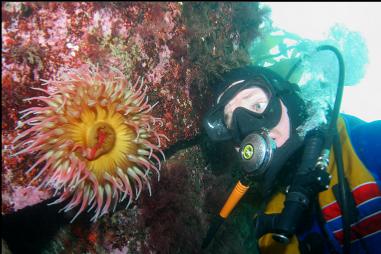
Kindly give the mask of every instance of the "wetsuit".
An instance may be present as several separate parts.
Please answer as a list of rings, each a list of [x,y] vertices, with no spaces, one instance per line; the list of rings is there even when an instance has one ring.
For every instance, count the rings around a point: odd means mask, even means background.
[[[342,114],[337,124],[342,148],[344,172],[353,196],[351,214],[351,242],[350,247],[351,253],[381,253],[381,127],[381,120],[367,123],[355,117]],[[320,193],[318,199],[315,210],[311,212],[312,216],[305,217],[289,245],[281,244],[273,240],[271,234],[264,235],[259,241],[261,253],[342,253],[344,234],[343,236],[341,211],[335,190],[337,183],[337,170],[333,150],[330,156],[329,172],[332,176],[329,189]],[[278,193],[270,200],[265,209],[266,214],[281,212],[285,198],[284,193]]]

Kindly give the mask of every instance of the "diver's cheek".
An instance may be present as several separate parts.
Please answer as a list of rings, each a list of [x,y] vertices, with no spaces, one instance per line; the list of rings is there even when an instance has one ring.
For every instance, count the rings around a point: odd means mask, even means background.
[[[277,145],[277,147],[281,147],[288,139],[290,136],[290,120],[287,112],[287,108],[284,105],[282,101],[281,102],[282,114],[279,123],[269,132],[269,136],[274,139]]]
[[[232,116],[233,112],[236,107],[233,108],[230,104],[229,104],[225,106],[224,111],[224,121],[227,127],[230,128],[231,126]]]
[[[281,136],[283,135],[282,134],[276,127],[270,131],[269,134],[270,138],[272,138],[275,142],[278,148],[283,145],[286,141],[286,138]]]

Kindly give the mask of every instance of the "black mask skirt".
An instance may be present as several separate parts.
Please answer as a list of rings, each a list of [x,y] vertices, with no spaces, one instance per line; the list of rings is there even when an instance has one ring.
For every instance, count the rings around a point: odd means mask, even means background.
[[[296,127],[300,125],[305,117],[305,110],[304,103],[296,93],[298,86],[283,80],[280,76],[273,72],[263,68],[253,67],[253,71],[247,71],[245,67],[245,73],[251,73],[251,75],[242,75],[230,80],[230,84],[237,82],[237,84],[225,90],[220,97],[217,104],[209,112],[204,119],[203,125],[209,137],[215,141],[233,140],[238,145],[245,137],[251,133],[260,131],[263,128],[270,130],[276,126],[280,121],[282,113],[280,99],[285,104],[290,121],[290,137],[283,145],[275,150],[272,160],[267,170],[260,176],[256,176],[255,181],[260,183],[260,187],[265,195],[270,192],[277,179],[278,174],[287,160],[302,144],[302,140],[296,133]],[[224,121],[224,107],[241,91],[252,87],[258,87],[263,89],[268,96],[269,102],[264,112],[260,114],[247,109],[243,107],[237,107],[232,114],[231,128],[228,129]],[[244,80],[242,83],[238,82]]]

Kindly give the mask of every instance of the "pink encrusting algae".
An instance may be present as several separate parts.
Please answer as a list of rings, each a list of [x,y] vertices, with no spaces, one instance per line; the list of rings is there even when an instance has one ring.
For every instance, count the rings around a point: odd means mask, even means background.
[[[141,78],[132,84],[119,70],[112,68],[107,73],[99,71],[95,66],[83,65],[77,69],[69,69],[62,72],[56,80],[44,80],[44,88],[32,88],[48,95],[24,99],[27,101],[35,100],[47,104],[44,106],[35,106],[22,111],[21,126],[27,128],[14,139],[17,154],[35,154],[38,159],[29,169],[27,174],[38,169],[38,173],[31,182],[43,178],[39,187],[53,187],[56,196],[60,192],[60,196],[52,205],[71,199],[62,210],[66,212],[79,206],[79,209],[72,221],[87,208],[95,213],[91,220],[94,221],[111,210],[115,210],[117,204],[128,198],[127,208],[134,198],[138,198],[145,183],[151,195],[150,177],[154,171],[157,175],[159,181],[160,159],[158,153],[165,159],[164,154],[160,148],[160,139],[168,137],[158,132],[157,127],[163,125],[162,120],[151,115],[154,105],[149,105],[146,93],[147,88]]]

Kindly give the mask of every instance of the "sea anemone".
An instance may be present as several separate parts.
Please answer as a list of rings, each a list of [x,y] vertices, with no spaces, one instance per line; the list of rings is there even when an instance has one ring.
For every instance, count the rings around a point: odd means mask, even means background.
[[[66,69],[55,80],[44,80],[43,88],[32,88],[48,95],[24,99],[27,101],[36,100],[47,105],[32,107],[22,111],[20,126],[28,127],[17,136],[14,141],[16,151],[15,155],[35,153],[38,159],[26,172],[32,172],[36,168],[40,168],[31,183],[38,179],[42,179],[40,187],[53,187],[56,196],[60,192],[60,197],[51,204],[59,203],[71,199],[62,210],[66,212],[78,206],[81,206],[72,221],[88,207],[88,213],[95,207],[95,214],[90,221],[95,221],[101,216],[109,212],[111,207],[115,210],[117,204],[129,197],[127,208],[134,197],[138,198],[145,183],[151,196],[150,177],[156,171],[159,181],[160,159],[156,153],[160,153],[165,161],[161,146],[160,139],[168,137],[157,132],[157,127],[163,125],[161,119],[153,117],[150,113],[155,105],[149,105],[143,78],[139,78],[134,84],[128,81],[121,71],[111,67],[107,73],[99,71],[98,67],[90,65],[84,65],[77,69]],[[43,163],[43,167],[36,167]]]

